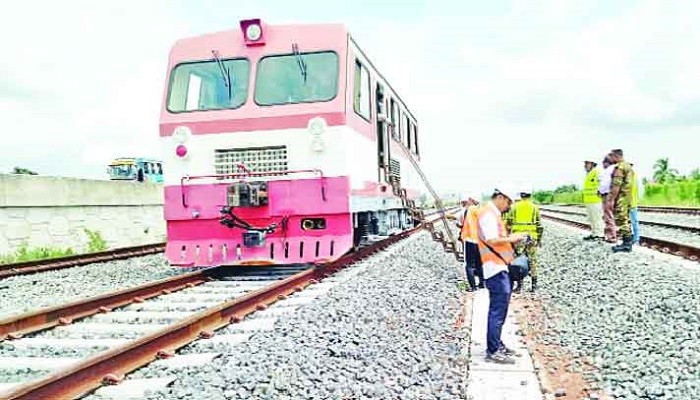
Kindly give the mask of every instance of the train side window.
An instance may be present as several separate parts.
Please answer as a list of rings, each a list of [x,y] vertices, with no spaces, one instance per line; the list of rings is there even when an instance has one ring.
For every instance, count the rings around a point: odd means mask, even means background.
[[[412,148],[412,144],[413,140],[412,140],[414,129],[414,125],[410,122],[412,121],[408,120],[408,127],[407,142],[407,146],[410,151]]]
[[[414,126],[414,150],[416,155],[420,155],[419,151],[418,140],[418,127],[416,126]]]
[[[159,175],[162,174],[162,164],[158,163],[157,166],[157,172]]]
[[[370,90],[371,92],[369,73],[369,71],[356,59],[355,68],[354,91],[353,106],[356,113],[369,121],[371,117],[370,114],[371,104]]]
[[[393,126],[392,132],[392,136],[395,137],[398,135],[398,123],[397,110],[396,103],[394,99],[391,99],[391,122]]]
[[[403,144],[405,139],[404,139],[406,135],[406,130],[407,118],[405,112],[401,112],[401,119],[400,128],[399,139]]]

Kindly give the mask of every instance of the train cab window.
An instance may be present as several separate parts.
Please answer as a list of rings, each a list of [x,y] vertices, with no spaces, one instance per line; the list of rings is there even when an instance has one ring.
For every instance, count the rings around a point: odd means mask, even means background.
[[[354,90],[353,95],[353,107],[356,113],[369,121],[371,117],[370,112],[371,105],[370,92],[371,90],[369,72],[367,68],[358,61],[356,59],[355,68]]]
[[[175,113],[181,112],[226,109],[232,109],[237,108],[244,104],[248,95],[248,85],[250,69],[250,62],[246,59],[230,59],[228,60],[215,60],[200,62],[183,63],[175,66],[171,74],[167,105],[168,111]]]
[[[338,92],[339,59],[337,53],[329,51],[321,52],[299,53],[263,57],[258,63],[255,87],[255,102],[259,105],[279,105],[286,104],[330,101],[335,98]]]

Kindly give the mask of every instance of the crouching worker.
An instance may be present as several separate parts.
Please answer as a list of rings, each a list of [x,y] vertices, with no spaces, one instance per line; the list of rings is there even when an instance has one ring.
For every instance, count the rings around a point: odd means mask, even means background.
[[[491,197],[491,201],[477,210],[478,230],[478,247],[481,258],[486,287],[489,293],[489,306],[487,328],[487,342],[486,361],[502,364],[512,364],[516,362],[510,357],[519,355],[507,347],[501,340],[502,329],[507,315],[511,293],[511,284],[509,276],[509,265],[514,259],[513,244],[524,240],[526,235],[522,233],[515,233],[508,236],[501,217],[503,213],[508,211],[516,194],[506,186],[502,185],[496,189]]]
[[[543,231],[543,227],[541,221],[539,207],[532,202],[530,189],[525,189],[520,192],[521,200],[512,205],[510,212],[507,215],[507,224],[510,228],[510,232],[527,234],[531,240],[523,241],[516,246],[516,250],[518,254],[525,254],[529,260],[529,266],[531,278],[531,291],[534,292],[537,286],[537,250],[539,246]],[[519,294],[522,289],[522,281],[525,276],[521,276],[517,282],[517,287],[512,290]]]

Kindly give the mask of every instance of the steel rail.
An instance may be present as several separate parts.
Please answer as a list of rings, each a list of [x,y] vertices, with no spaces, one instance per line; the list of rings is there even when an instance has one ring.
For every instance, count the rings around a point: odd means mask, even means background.
[[[28,312],[0,320],[0,340],[18,338],[29,333],[37,332],[57,326],[69,324],[78,319],[109,311],[115,308],[124,306],[147,299],[197,285],[213,279],[209,277],[220,267],[214,267],[184,274],[147,283],[137,286],[83,299],[69,303]]]
[[[661,239],[653,238],[644,236],[640,236],[640,245],[665,253],[670,253],[680,257],[683,257],[693,261],[696,261],[700,260],[700,248],[688,245],[673,242]],[[570,225],[583,229],[590,229],[590,225],[580,222],[543,214],[542,218]]]
[[[700,207],[687,207],[665,206],[638,206],[638,210],[641,212],[669,213],[675,214],[700,215]],[[556,206],[575,207],[583,208],[583,204],[563,203],[559,204],[551,204]]]
[[[651,221],[638,220],[641,225],[653,226],[665,228],[684,230],[694,233],[700,233],[700,227],[688,226],[676,224],[673,224]],[[587,216],[587,214],[579,212],[573,211],[553,209],[542,207],[540,207],[541,211],[570,215],[583,216]]]
[[[150,244],[128,247],[98,252],[46,259],[7,264],[0,264],[0,279],[12,276],[22,275],[85,265],[92,263],[103,262],[134,257],[164,252],[165,247],[165,243]]]
[[[263,310],[273,303],[301,290],[374,253],[383,250],[390,245],[423,229],[423,225],[416,227],[345,255],[332,262],[315,266],[266,287],[207,309],[160,330],[142,337],[134,341],[93,356],[66,369],[58,371],[43,378],[23,385],[6,394],[5,399],[72,398],[84,395],[96,389],[106,381],[119,380],[126,374],[157,359],[160,354],[169,353],[188,344],[201,337],[210,337],[215,330],[232,323],[240,322],[247,315],[257,310]],[[125,299],[126,303],[133,300]],[[205,278],[200,275],[197,279]]]

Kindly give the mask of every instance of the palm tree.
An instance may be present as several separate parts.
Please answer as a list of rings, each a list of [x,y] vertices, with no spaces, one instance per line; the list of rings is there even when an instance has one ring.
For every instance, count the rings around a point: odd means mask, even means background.
[[[656,182],[663,183],[675,180],[679,174],[678,169],[673,169],[669,167],[669,158],[663,158],[657,160],[654,165],[654,172],[653,177]]]

